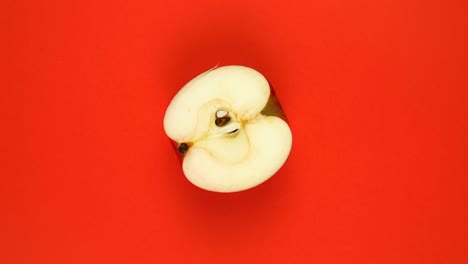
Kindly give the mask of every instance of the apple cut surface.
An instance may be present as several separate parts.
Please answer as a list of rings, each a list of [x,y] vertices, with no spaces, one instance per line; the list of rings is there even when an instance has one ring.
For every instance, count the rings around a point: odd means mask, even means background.
[[[173,140],[179,144],[179,151],[184,154],[183,165],[183,171],[188,180],[198,187],[211,191],[222,192],[231,192],[240,191],[254,187],[270,178],[280,169],[289,155],[292,143],[292,135],[288,125],[284,120],[276,116],[265,115],[268,111],[263,111],[270,101],[270,87],[267,80],[258,72],[250,68],[242,66],[225,66],[210,70],[199,75],[184,86],[173,99],[167,108],[164,120],[164,127],[167,135]]]

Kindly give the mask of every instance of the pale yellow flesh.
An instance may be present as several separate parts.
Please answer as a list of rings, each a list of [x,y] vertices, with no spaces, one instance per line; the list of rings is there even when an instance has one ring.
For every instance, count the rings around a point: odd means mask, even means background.
[[[263,182],[275,174],[285,162],[290,152],[292,141],[292,136],[288,124],[281,119],[273,116],[265,116],[259,113],[266,104],[270,95],[270,89],[267,81],[261,74],[254,70],[243,66],[225,66],[201,74],[184,86],[174,98],[166,111],[164,122],[165,131],[169,137],[179,143],[188,142],[192,144],[185,156],[183,163],[183,171],[190,182],[199,187],[207,190],[221,192],[234,192],[251,188]],[[224,115],[227,111],[231,119],[226,125],[219,127],[215,125],[216,113],[219,109]]]
[[[211,70],[200,75],[195,78],[183,87],[173,99],[167,109],[164,120],[164,127],[168,136],[175,141],[181,142],[197,140],[196,138],[202,136],[207,125],[207,120],[214,112],[217,107],[226,107],[235,110],[237,114],[243,119],[247,120],[256,116],[263,108],[266,104],[270,95],[270,90],[268,82],[261,74],[254,70],[243,66],[226,66]],[[208,112],[202,112],[202,110],[211,110]]]
[[[267,180],[277,172],[286,160],[290,152],[292,141],[291,131],[288,126],[282,119],[275,117],[264,117],[256,122],[246,124],[245,131],[246,137],[239,140],[239,144],[231,144],[229,138],[223,141],[209,147],[194,145],[187,153],[183,162],[183,169],[186,176],[194,185],[207,190],[219,192],[232,192],[239,191],[251,188]],[[223,155],[216,155],[217,151],[221,151],[224,153],[235,153],[241,156],[246,153],[240,161],[236,163],[225,162]],[[229,160],[232,154],[227,154]]]

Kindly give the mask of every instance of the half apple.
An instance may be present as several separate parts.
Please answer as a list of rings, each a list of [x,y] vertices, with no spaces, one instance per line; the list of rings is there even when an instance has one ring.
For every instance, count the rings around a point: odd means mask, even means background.
[[[271,110],[280,108],[271,97],[270,87],[268,82],[262,74],[250,68],[242,66],[226,66],[212,69],[201,74],[185,85],[176,95],[170,103],[166,111],[164,119],[164,128],[167,135],[178,144],[178,148],[183,156],[183,171],[188,180],[200,188],[217,192],[233,192],[240,191],[254,187],[265,181],[275,174],[282,166],[289,155],[292,144],[292,135],[288,125],[281,117],[268,114],[281,112]]]

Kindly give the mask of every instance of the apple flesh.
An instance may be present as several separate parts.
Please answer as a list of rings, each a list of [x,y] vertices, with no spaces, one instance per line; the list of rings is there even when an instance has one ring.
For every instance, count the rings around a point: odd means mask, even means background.
[[[167,135],[178,144],[178,150],[183,156],[183,170],[187,179],[195,185],[206,190],[218,192],[233,192],[245,190],[257,186],[271,177],[282,167],[290,153],[292,142],[291,130],[285,121],[285,117],[275,97],[271,92],[269,84],[263,75],[253,69],[242,66],[224,66],[207,71],[197,76],[183,87],[176,95],[168,106],[164,119],[164,128]]]

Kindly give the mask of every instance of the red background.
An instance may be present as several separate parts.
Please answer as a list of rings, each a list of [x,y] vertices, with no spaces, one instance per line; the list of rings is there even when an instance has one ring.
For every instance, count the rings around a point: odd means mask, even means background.
[[[1,196],[0,263],[18,263],[230,263],[468,263],[468,207],[467,198],[468,152],[468,6],[465,1],[369,0],[277,1],[18,1],[8,0],[1,3],[0,12],[2,72],[1,77]],[[272,83],[289,118],[294,137],[293,149],[288,161],[278,174],[261,186],[242,193],[220,194],[206,192],[191,185],[183,176],[180,164],[163,130],[162,121],[165,109],[179,88],[194,76],[218,64],[245,64],[261,71]]]

